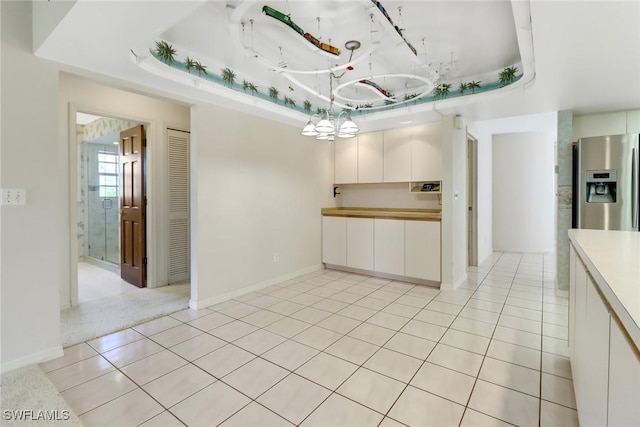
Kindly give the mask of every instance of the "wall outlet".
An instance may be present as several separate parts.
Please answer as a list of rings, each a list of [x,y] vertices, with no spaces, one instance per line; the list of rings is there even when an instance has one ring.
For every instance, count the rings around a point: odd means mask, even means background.
[[[276,252],[274,253],[273,254],[273,262],[275,263],[279,262],[279,254],[280,253]]]
[[[1,194],[2,200],[1,198],[2,205],[12,206],[21,205],[26,205],[26,189],[2,189]]]

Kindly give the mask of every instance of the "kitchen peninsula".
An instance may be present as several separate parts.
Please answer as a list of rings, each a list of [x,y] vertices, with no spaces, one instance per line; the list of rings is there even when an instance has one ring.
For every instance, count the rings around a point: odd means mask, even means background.
[[[640,425],[640,313],[640,233],[628,231],[580,230],[569,230],[570,253],[569,339],[571,363],[578,413],[581,425],[615,426]]]
[[[342,270],[368,274],[398,280],[402,280],[439,287],[441,279],[441,210],[423,209],[390,209],[347,207],[322,208],[322,259],[327,267]]]

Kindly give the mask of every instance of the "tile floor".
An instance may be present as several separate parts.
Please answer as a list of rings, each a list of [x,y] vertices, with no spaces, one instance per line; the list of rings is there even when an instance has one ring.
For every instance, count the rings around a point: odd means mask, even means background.
[[[554,295],[554,255],[495,254],[480,267],[468,269],[468,280],[454,292],[442,292],[428,287],[324,269],[202,310],[186,310],[66,349],[64,357],[40,365],[85,425],[198,426],[474,426],[514,425],[527,426],[578,425],[567,347],[567,299]]]

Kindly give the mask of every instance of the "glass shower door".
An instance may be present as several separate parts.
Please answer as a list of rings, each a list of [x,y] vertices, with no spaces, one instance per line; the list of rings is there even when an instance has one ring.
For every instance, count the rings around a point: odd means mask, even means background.
[[[106,145],[89,144],[87,160],[88,184],[88,214],[89,236],[88,252],[90,257],[115,264],[120,264],[119,225],[118,171],[119,161],[118,147]]]

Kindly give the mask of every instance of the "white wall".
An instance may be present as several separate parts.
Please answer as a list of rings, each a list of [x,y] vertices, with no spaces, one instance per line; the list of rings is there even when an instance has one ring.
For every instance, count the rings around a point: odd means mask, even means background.
[[[335,199],[336,205],[342,207],[361,207],[384,208],[428,209],[441,209],[441,200],[435,195],[428,195],[424,194],[410,193],[409,183],[378,183],[374,184],[345,184],[339,185],[337,190],[340,194]]]
[[[77,109],[112,116],[151,122],[151,134],[159,142],[165,126],[189,128],[189,108],[109,88],[61,73],[59,65],[33,57],[31,38],[31,2],[1,2],[2,34],[2,130],[0,172],[3,188],[27,188],[27,205],[22,207],[2,207],[1,214],[1,358],[3,371],[60,356],[60,291],[67,301],[71,273],[69,269],[73,242],[70,225],[75,223],[75,210],[70,210],[75,193],[75,158],[71,154],[69,142],[70,111]],[[300,137],[297,128],[207,105],[200,105],[193,109],[193,168],[200,167],[193,177],[194,194],[200,198],[194,200],[194,253],[193,302],[199,304],[257,283],[262,283],[321,266],[321,208],[334,205],[332,194],[333,165],[331,147]],[[157,149],[149,160],[162,175],[163,158]],[[280,252],[280,262],[272,263],[273,252]],[[155,224],[162,222],[162,212],[156,212]],[[149,189],[156,198],[159,188]]]
[[[494,250],[493,238],[492,177],[492,159],[493,155],[492,140],[494,134],[522,132],[550,132],[555,134],[557,130],[557,116],[555,112],[546,113],[475,122],[469,124],[468,132],[478,140],[478,204],[477,208],[478,220],[478,262],[480,263],[488,257]]]
[[[147,186],[148,208],[147,214],[148,260],[148,286],[153,287],[167,284],[168,278],[168,214],[165,199],[168,182],[167,165],[166,127],[189,130],[190,122],[190,107],[181,104],[123,91],[95,83],[83,78],[61,72],[60,78],[59,107],[58,111],[60,123],[58,136],[63,147],[65,170],[76,171],[78,167],[74,143],[70,138],[69,126],[75,121],[75,110],[111,117],[129,119],[148,124],[146,128],[147,136]],[[68,307],[71,303],[71,289],[77,282],[77,271],[73,268],[67,270],[60,292],[61,308]],[[69,209],[69,225],[74,231],[77,220],[77,209]],[[77,188],[77,177],[75,173],[69,174],[70,188]],[[73,255],[77,254],[77,241],[73,240],[69,249]],[[75,203],[71,198],[71,205]]]
[[[192,108],[192,217],[192,291],[190,307],[202,307],[245,291],[247,287],[257,286],[301,272],[321,268],[321,208],[335,205],[332,195],[333,161],[331,145],[317,142],[299,135],[300,129],[252,116],[205,104],[198,104]],[[279,262],[273,262],[273,255],[279,252]]]
[[[441,224],[442,240],[441,244],[442,256],[442,278],[441,289],[450,290],[457,288],[466,278],[467,260],[468,256],[467,245],[468,229],[467,216],[467,129],[464,125],[459,129],[454,126],[454,115],[444,115],[442,121],[442,156],[443,168],[442,219]]]
[[[555,136],[547,131],[540,133],[522,133],[500,134],[493,136],[493,208],[493,246],[495,251],[516,252],[548,252],[555,250],[555,220],[556,216],[554,172],[555,160]]]
[[[23,206],[2,206],[0,219],[1,259],[0,285],[1,301],[1,370],[5,371],[60,355],[59,289],[64,279],[69,260],[68,242],[69,238],[67,194],[68,190],[67,171],[63,165],[64,154],[56,133],[58,125],[58,75],[56,67],[52,63],[38,59],[31,54],[31,2],[6,2],[1,2],[1,114],[0,179],[2,188],[26,188],[27,203]]]

